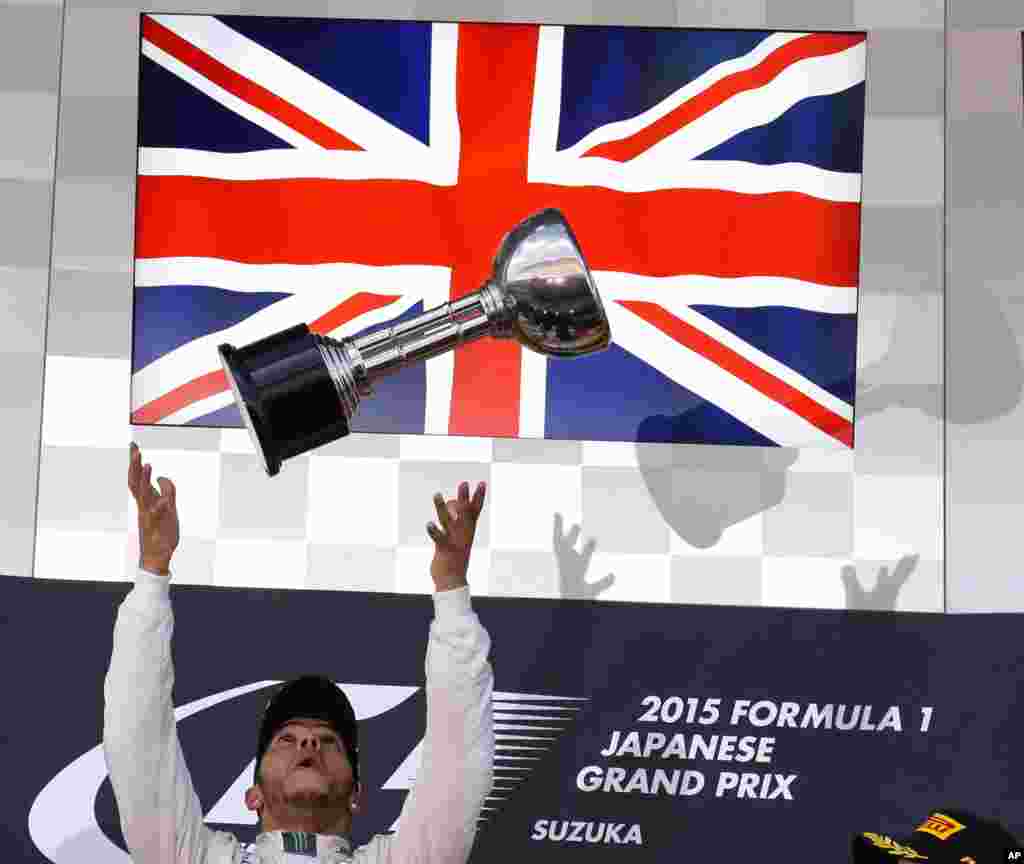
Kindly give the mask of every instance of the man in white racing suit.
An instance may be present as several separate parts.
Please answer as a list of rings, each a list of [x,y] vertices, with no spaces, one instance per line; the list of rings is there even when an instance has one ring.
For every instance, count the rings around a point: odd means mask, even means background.
[[[347,700],[336,686],[322,699],[308,686],[302,698],[283,697],[283,687],[269,704],[260,729],[256,781],[246,794],[246,805],[258,814],[262,834],[247,847],[230,834],[207,828],[177,737],[172,700],[174,674],[170,652],[173,624],[169,587],[171,557],[179,542],[174,483],[161,476],[157,490],[135,444],[130,449],[129,487],[137,504],[140,556],[136,583],[118,610],[110,665],[105,682],[104,750],[126,843],[136,864],[301,864],[356,861],[368,864],[465,864],[472,846],[479,812],[491,786],[494,743],[491,704],[493,674],[488,658],[490,639],[472,609],[466,575],[476,523],[483,506],[485,487],[480,483],[471,501],[467,482],[460,484],[456,499],[434,498],[439,523],[426,526],[436,549],[430,570],[436,590],[426,658],[427,721],[417,779],[405,802],[396,833],[376,836],[355,850],[350,841],[352,818],[361,806],[354,712],[345,718]],[[332,687],[328,679],[319,679],[318,686]]]

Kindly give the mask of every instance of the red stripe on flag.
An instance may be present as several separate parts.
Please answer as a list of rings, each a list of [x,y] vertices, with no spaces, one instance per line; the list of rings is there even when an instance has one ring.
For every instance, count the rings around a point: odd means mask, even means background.
[[[142,424],[157,423],[174,413],[202,399],[208,398],[229,388],[223,369],[200,376],[143,405],[131,415],[131,422]],[[362,292],[351,297],[308,325],[311,331],[322,334],[328,333],[360,315],[377,308],[381,308],[396,301],[400,297]]]
[[[820,34],[799,38],[782,46],[770,54],[756,66],[727,76],[680,105],[658,120],[634,134],[620,140],[605,142],[590,149],[583,155],[601,157],[619,162],[629,161],[739,93],[766,85],[788,67],[801,60],[841,52],[865,40],[863,36],[854,34]]]
[[[550,187],[547,201],[563,210],[579,241],[591,269],[659,276],[694,274],[722,277],[765,275],[787,277],[825,285],[855,287],[858,283],[859,264],[860,204],[846,202],[832,202],[793,192],[753,195],[717,190],[663,190],[633,196],[600,189],[580,190],[577,195],[564,194],[558,187]]]
[[[853,447],[853,427],[851,423],[784,381],[771,374],[692,325],[672,315],[657,304],[645,301],[618,301],[621,305],[657,328],[674,340],[684,345],[732,374],[772,400],[794,412],[827,434],[849,447]]]
[[[147,40],[223,89],[285,124],[309,139],[329,150],[363,150],[359,146],[330,127],[253,81],[241,75],[204,52],[152,18],[143,15],[142,35]]]
[[[489,274],[492,259],[502,235],[527,214],[548,206],[561,208],[573,229],[592,269],[660,276],[697,273],[713,276],[773,275],[835,286],[857,286],[859,262],[860,204],[832,202],[793,192],[753,195],[715,190],[663,190],[637,195],[609,189],[501,182],[454,189],[401,181],[346,181],[303,179],[268,181],[230,181],[178,176],[143,176],[138,178],[137,258],[204,256],[251,263],[315,263],[349,261],[372,265],[425,264],[457,267],[453,279],[459,295],[476,290]],[[456,352],[474,351],[472,344]]]
[[[347,299],[308,325],[310,331],[320,334],[327,334],[353,319],[368,312],[388,305],[398,300],[401,295],[382,295],[365,292],[361,292]]]
[[[458,184],[453,191],[457,221],[450,227],[458,245],[451,285],[452,300],[477,290],[490,273],[492,259],[501,237],[530,212],[522,210],[527,191],[527,166],[539,27],[531,26],[461,25],[459,29],[456,90],[461,137]],[[521,348],[515,341],[486,338],[456,350],[448,433],[467,435],[517,436],[518,432],[521,374]]]
[[[202,375],[147,403],[131,414],[131,423],[146,424],[158,423],[171,414],[191,404],[226,390],[229,386],[223,369]]]

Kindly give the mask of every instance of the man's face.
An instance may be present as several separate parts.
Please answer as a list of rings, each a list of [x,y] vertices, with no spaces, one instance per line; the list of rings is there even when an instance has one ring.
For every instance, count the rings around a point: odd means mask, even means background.
[[[333,810],[337,808],[348,809],[353,787],[353,771],[341,737],[325,722],[304,718],[295,718],[276,731],[262,760],[260,769],[261,787],[266,807],[273,812],[287,810]]]

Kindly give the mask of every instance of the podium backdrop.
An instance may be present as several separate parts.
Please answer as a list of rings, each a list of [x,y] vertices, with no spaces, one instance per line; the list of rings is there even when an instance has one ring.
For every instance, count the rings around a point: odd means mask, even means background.
[[[1016,680],[1024,660],[1019,617],[792,610],[480,598],[474,604],[492,637],[497,731],[496,788],[483,814],[473,860],[610,860],[644,862],[672,860],[848,860],[849,835],[858,831],[907,833],[935,806],[964,807],[998,819],[1024,835],[1024,701]],[[348,689],[361,719],[367,806],[354,825],[356,843],[393,827],[415,772],[424,719],[423,658],[432,606],[427,596],[308,591],[287,592],[174,586],[176,693],[180,739],[209,824],[248,839],[257,833],[241,798],[251,780],[259,714],[272,684],[306,671],[324,671]],[[0,648],[8,662],[0,759],[13,783],[4,784],[0,852],[5,861],[127,862],[102,752],[102,689],[116,610],[127,585],[2,578]]]

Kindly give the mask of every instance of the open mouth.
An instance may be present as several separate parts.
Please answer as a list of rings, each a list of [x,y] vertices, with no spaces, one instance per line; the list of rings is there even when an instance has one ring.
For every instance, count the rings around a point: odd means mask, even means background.
[[[318,768],[316,760],[312,757],[306,757],[298,762],[295,769],[306,768]]]

